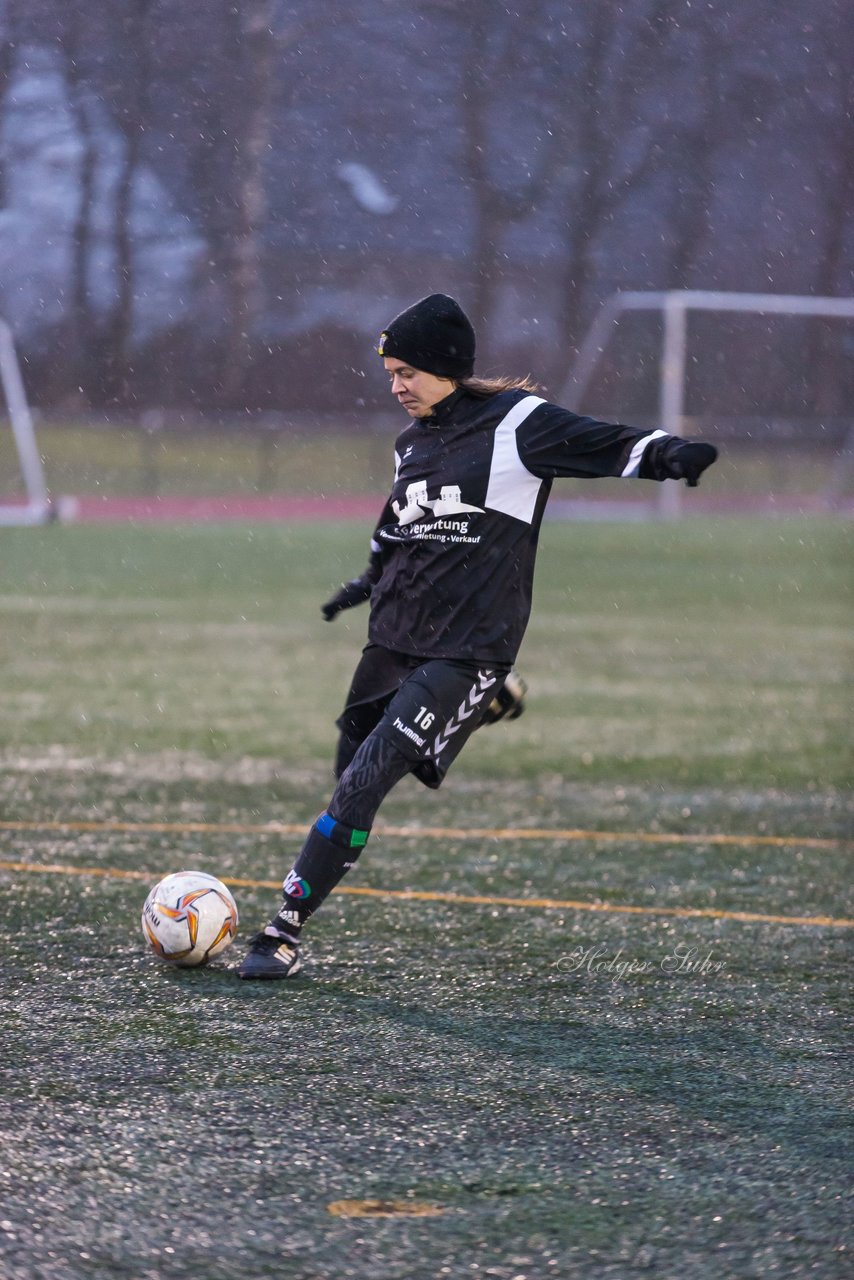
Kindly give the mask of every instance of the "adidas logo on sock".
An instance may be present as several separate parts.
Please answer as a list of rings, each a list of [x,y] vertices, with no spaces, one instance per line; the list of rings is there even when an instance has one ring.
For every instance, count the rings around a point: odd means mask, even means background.
[[[291,910],[282,909],[277,912],[275,919],[275,924],[280,924],[289,928],[300,928],[301,923],[298,912]]]

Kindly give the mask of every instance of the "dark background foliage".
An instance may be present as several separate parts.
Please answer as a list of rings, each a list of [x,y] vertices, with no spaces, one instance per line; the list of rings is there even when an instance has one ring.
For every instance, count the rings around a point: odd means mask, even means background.
[[[416,297],[438,288],[458,295],[478,325],[483,371],[533,372],[557,389],[601,301],[616,289],[702,288],[825,295],[850,293],[854,256],[851,103],[854,21],[845,0],[780,5],[776,0],[635,0],[625,7],[612,0],[419,0],[409,5],[372,0],[2,0],[0,7],[0,305],[25,356],[28,387],[37,404],[135,411],[152,404],[229,410],[330,409],[376,404],[384,384],[371,350],[383,323]],[[713,386],[722,412],[839,415],[850,404],[853,355],[850,325],[787,322],[759,331],[754,320],[697,320],[701,349],[716,353],[692,371],[690,394],[699,401]],[[630,381],[640,411],[655,384],[658,330],[649,317],[625,324],[609,372]]]

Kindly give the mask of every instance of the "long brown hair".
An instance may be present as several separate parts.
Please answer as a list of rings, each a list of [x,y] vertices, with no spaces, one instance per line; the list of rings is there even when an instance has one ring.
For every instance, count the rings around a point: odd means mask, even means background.
[[[472,375],[468,377],[456,380],[456,386],[474,396],[485,399],[501,392],[517,389],[534,392],[540,389],[530,376],[522,378],[507,376],[492,378],[480,378]]]

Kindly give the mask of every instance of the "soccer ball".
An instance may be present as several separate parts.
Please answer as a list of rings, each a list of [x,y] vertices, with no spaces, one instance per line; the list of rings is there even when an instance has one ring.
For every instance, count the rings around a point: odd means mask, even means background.
[[[234,939],[238,924],[237,906],[229,889],[213,875],[196,871],[181,871],[168,875],[153,887],[146,898],[142,913],[142,932],[157,957],[178,966],[191,967],[202,965],[228,947]]]

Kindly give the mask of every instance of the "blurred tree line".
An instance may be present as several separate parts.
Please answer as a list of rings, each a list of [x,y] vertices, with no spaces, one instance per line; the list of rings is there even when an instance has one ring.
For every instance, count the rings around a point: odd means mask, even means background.
[[[615,289],[713,288],[785,293],[850,294],[854,261],[852,119],[854,20],[848,0],[711,0],[701,5],[679,0],[415,0],[57,0],[0,0],[0,303],[26,357],[28,385],[36,402],[134,409],[153,403],[241,409],[374,405],[385,388],[371,348],[384,322],[415,298],[438,288],[457,294],[475,319],[488,366],[533,373],[557,387],[600,302]],[[760,410],[756,388],[783,379],[789,412],[846,413],[854,360],[849,325],[793,325],[751,350],[749,322],[729,320],[708,337],[720,355],[698,378],[726,384],[731,410]],[[623,359],[642,399],[655,381],[655,332],[628,330]]]

